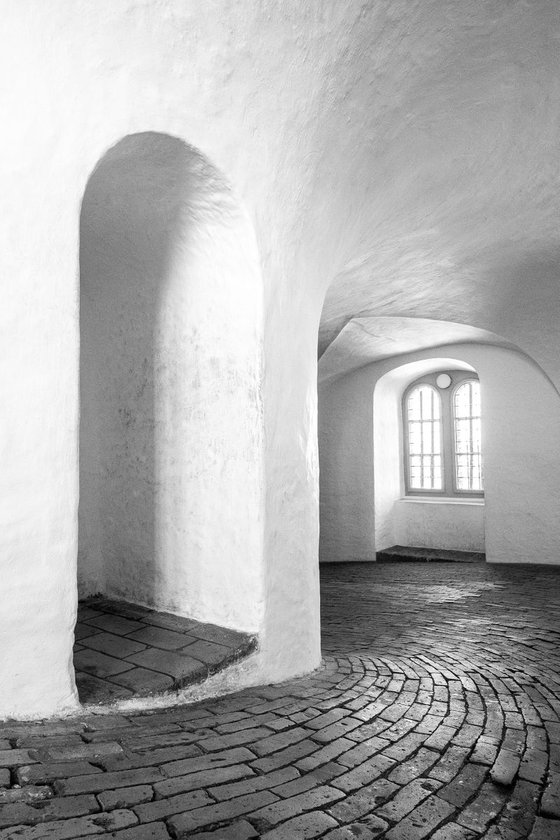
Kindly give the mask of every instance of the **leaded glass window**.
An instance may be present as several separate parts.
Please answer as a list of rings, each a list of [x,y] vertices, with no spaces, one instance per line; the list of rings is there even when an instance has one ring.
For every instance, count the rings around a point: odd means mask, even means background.
[[[481,412],[480,385],[477,380],[468,380],[455,390],[453,402],[455,471],[455,486],[458,491],[482,491]]]
[[[480,384],[475,374],[462,370],[450,370],[428,374],[410,385],[403,398],[405,480],[406,492],[413,495],[483,496],[482,427],[482,418]]]
[[[409,482],[411,488],[417,490],[442,490],[441,453],[441,400],[436,390],[430,385],[422,384],[411,391],[408,396],[407,405],[408,418]]]

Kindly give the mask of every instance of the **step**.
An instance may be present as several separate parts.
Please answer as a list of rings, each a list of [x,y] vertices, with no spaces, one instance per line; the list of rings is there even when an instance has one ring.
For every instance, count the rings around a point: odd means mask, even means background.
[[[396,545],[378,552],[376,556],[377,562],[385,563],[394,562],[451,562],[468,563],[485,562],[485,553],[477,552],[433,548],[415,547]]]

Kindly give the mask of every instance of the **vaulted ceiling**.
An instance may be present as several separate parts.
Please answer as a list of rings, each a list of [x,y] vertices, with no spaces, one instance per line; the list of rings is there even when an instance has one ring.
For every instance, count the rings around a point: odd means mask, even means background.
[[[325,184],[335,201],[345,200],[337,258],[324,304],[319,337],[319,356],[330,353],[329,365],[343,369],[390,352],[441,343],[444,337],[465,335],[463,325],[495,335],[494,340],[518,344],[553,374],[558,374],[560,303],[560,9],[559,3],[494,0],[485,3],[447,2],[367,4],[371,25],[356,27],[353,56],[360,73],[340,102],[340,118],[347,121],[347,141],[342,158],[348,170],[344,179],[339,169]],[[423,325],[399,327],[395,318],[424,319]],[[367,341],[368,323],[375,337]]]

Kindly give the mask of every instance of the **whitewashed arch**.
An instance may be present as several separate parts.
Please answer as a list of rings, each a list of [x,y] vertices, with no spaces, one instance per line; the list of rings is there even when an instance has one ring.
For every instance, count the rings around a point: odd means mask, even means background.
[[[167,133],[145,132],[124,137],[103,156],[90,177],[83,199],[80,229],[81,310],[81,377],[79,582],[83,596],[97,592],[235,628],[257,632],[261,623],[262,535],[262,412],[260,404],[262,356],[262,292],[258,257],[252,227],[225,177],[197,150]]]

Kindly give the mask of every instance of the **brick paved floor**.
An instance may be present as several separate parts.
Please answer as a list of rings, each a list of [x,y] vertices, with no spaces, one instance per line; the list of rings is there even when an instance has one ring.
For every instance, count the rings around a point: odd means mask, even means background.
[[[280,686],[255,688],[221,699],[149,714],[96,716],[31,725],[6,723],[0,735],[0,839],[34,840],[108,836],[122,840],[249,839],[284,840],[299,838],[418,840],[560,840],[560,568],[497,567],[480,564],[405,564],[329,566],[323,569],[324,666],[315,674]]]
[[[106,704],[115,700],[171,692],[199,682],[251,653],[256,648],[256,638],[251,635],[126,603],[96,597],[79,603],[74,648],[74,664],[79,697],[82,704]]]

